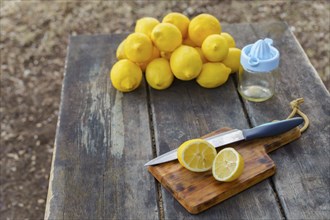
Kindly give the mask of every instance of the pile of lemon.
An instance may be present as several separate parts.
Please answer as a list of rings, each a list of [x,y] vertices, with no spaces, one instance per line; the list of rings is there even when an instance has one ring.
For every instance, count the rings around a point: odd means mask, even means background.
[[[110,72],[111,82],[116,89],[123,92],[134,91],[141,83],[144,71],[147,83],[154,89],[162,90],[168,88],[172,83],[175,78],[186,81],[194,79],[201,86],[207,88],[214,88],[224,84],[227,80],[230,74],[238,71],[240,67],[240,56],[241,50],[235,47],[235,40],[230,34],[223,32],[219,20],[215,17],[209,14],[201,14],[195,17],[191,20],[181,13],[168,13],[160,23],[156,18],[146,17],[137,20],[134,32],[121,42],[116,51],[116,56],[118,60],[113,66]]]

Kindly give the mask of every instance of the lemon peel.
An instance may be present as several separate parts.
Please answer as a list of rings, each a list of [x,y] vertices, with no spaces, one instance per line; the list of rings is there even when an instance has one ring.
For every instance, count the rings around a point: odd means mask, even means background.
[[[180,30],[182,37],[182,38],[186,38],[188,31],[188,29],[190,21],[188,17],[180,13],[174,12],[168,14],[163,18],[162,22],[165,23],[170,23],[174,25]]]
[[[218,62],[222,60],[227,56],[229,48],[228,45],[227,40],[222,36],[218,34],[212,34],[214,35],[209,35],[204,41],[202,45],[202,50],[205,57],[210,61],[214,62]]]
[[[174,51],[171,56],[170,61],[170,65],[172,70],[175,77],[181,80],[186,80],[184,81],[190,80],[196,78],[199,74],[202,68],[203,63],[201,58],[199,54],[195,48],[188,46],[182,45]]]
[[[145,72],[147,65],[153,60],[160,57],[160,52],[156,46],[153,46],[153,50],[151,58],[147,61],[146,62],[138,63],[137,63],[143,72]]]
[[[231,69],[227,67],[222,63],[218,62],[219,63],[213,63],[210,62],[203,64],[202,70],[198,77],[197,76],[196,82],[201,86],[205,88],[215,88],[219,86],[224,84],[228,79],[228,77],[231,71]]]
[[[226,57],[222,62],[224,64],[228,67],[231,68],[231,73],[238,72],[239,72],[240,64],[241,66],[240,62],[241,50],[237,48],[229,48],[229,49],[228,53]]]
[[[118,60],[125,59],[127,59],[127,57],[125,53],[124,46],[125,48],[124,44],[125,46],[126,39],[124,39],[119,45],[116,51],[116,56]]]
[[[180,31],[175,25],[168,23],[161,23],[157,25],[156,25],[152,31],[151,36],[151,38],[153,42],[158,48],[161,51],[167,52],[171,52],[181,45],[182,41],[182,36]]]
[[[151,33],[154,27],[160,23],[156,18],[150,17],[144,17],[142,18],[137,20],[135,27],[135,32],[140,33],[146,34],[149,38],[151,37]]]
[[[161,51],[160,54],[161,57],[166,59],[169,60],[170,60],[172,53],[173,52],[167,52]]]
[[[203,64],[209,62],[204,55],[201,48],[199,47],[195,47],[195,48],[199,54],[202,60]]]
[[[220,23],[218,19],[212,15],[208,14],[200,14],[192,19],[190,22],[188,30],[188,34],[190,38],[196,45],[200,47],[207,36],[214,34],[220,34],[222,29]]]
[[[236,44],[234,38],[230,34],[226,32],[222,32],[221,35],[222,36],[227,40],[228,46],[230,48],[235,48],[236,46]]]
[[[153,60],[148,64],[148,65],[146,69],[146,79],[149,85],[153,88],[158,90],[162,90],[168,88],[172,83],[174,79],[174,77],[171,71],[170,65],[168,60],[164,58],[158,58]]]
[[[153,49],[152,41],[150,39],[147,35],[140,33],[132,33],[126,38],[124,50],[126,55],[128,59],[134,62],[144,62],[149,60],[152,55]]]
[[[197,44],[194,43],[189,37],[189,36],[185,38],[182,43],[184,45],[194,47],[198,47]]]
[[[127,59],[122,59],[115,63],[112,68],[110,72],[110,77],[113,87],[120,91],[125,92],[129,92],[134,90],[141,84],[142,78],[142,72],[139,66],[133,62]]]

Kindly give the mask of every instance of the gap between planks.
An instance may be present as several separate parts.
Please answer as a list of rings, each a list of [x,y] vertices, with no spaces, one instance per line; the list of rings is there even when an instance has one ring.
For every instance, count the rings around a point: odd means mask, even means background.
[[[237,75],[234,76],[232,76],[232,77],[235,87],[236,92],[240,102],[243,109],[244,115],[248,123],[249,128],[250,128],[254,127],[252,125],[252,123],[248,114],[248,112],[244,103],[243,99],[239,93],[237,89],[238,84],[237,77],[236,77]]]
[[[144,79],[146,87],[147,101],[147,102],[149,121],[150,134],[152,146],[151,145],[152,151],[152,156],[153,158],[157,157],[156,143],[155,134],[153,117],[153,113],[151,104],[150,89],[152,89],[148,85],[145,78]],[[157,201],[159,213],[158,212],[159,218],[160,220],[164,220],[165,218],[163,205],[163,201],[161,189],[161,184],[154,178],[155,185],[157,192]]]

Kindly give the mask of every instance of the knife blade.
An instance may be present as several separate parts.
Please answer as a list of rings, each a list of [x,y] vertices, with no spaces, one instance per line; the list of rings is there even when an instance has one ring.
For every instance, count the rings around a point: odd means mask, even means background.
[[[303,118],[299,117],[293,118],[279,121],[271,122],[260,125],[253,128],[240,130],[236,129],[231,130],[226,132],[215,135],[204,139],[214,146],[216,148],[227,145],[231,143],[237,142],[243,140],[251,140],[253,139],[274,136],[281,134],[294,128],[304,122]],[[151,160],[144,165],[145,166],[154,165],[171,161],[177,159],[177,149],[174,149]]]

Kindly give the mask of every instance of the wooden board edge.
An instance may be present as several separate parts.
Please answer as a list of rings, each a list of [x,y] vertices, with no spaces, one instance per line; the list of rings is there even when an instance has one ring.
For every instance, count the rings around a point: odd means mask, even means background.
[[[301,133],[299,127],[296,127],[285,133],[277,137],[278,141],[275,142],[271,144],[268,144],[264,145],[264,147],[266,151],[266,153],[269,153],[276,150],[281,147],[285,146],[285,145],[294,141],[301,137]],[[282,144],[277,144],[280,143]]]
[[[276,168],[275,163],[272,168],[263,173],[258,174],[255,178],[251,178],[251,181],[248,181],[247,184],[243,187],[239,186],[236,192],[228,193],[228,190],[226,193],[220,194],[216,197],[203,205],[191,206],[190,205],[185,203],[174,195],[176,198],[185,209],[190,213],[195,215],[200,213],[230,198],[235,195],[236,195],[245,190],[270,177],[275,174],[276,170]]]
[[[235,191],[231,193],[226,193],[220,194],[208,202],[201,205],[201,204],[196,205],[192,205],[188,202],[184,202],[186,201],[180,197],[180,193],[177,193],[170,189],[164,180],[162,175],[158,175],[159,172],[156,171],[157,167],[150,166],[149,165],[148,170],[163,187],[191,214],[198,214],[231,197],[243,191],[264,180],[270,177],[275,174],[276,170],[276,166],[274,162],[273,161],[272,167],[265,172],[259,174],[254,177],[256,178],[251,178],[251,181],[247,181],[247,184],[243,187],[239,186],[237,187],[237,191]]]

